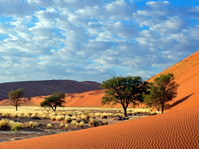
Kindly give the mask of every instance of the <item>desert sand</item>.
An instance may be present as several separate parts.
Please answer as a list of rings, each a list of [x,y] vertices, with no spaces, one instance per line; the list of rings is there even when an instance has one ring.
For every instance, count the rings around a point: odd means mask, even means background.
[[[199,96],[199,52],[197,52],[192,55],[178,63],[165,70],[159,74],[150,79],[149,80],[149,81],[153,81],[153,79],[161,74],[169,73],[173,73],[175,76],[175,80],[179,85],[177,93],[177,97],[172,101],[168,103],[171,104],[171,108],[165,112],[180,110],[191,107],[195,106],[199,106],[199,100],[198,102]],[[101,104],[101,100],[104,95],[104,90],[93,90],[95,91],[91,91],[80,93],[76,93],[66,94],[67,97],[65,99],[66,103],[65,106],[70,107],[112,107],[110,106],[104,106]],[[36,97],[32,97],[30,101],[24,104],[27,105],[32,105],[36,106],[40,105],[40,102],[42,102],[46,96],[38,96]],[[0,101],[0,105],[6,105],[7,101],[3,100],[4,101]],[[121,105],[117,105],[118,108]]]
[[[178,63],[165,70],[164,71],[150,79],[151,82],[155,77],[160,75],[161,74],[169,73],[173,73],[175,76],[175,80],[179,85],[177,93],[177,97],[172,101],[168,104],[171,104],[171,108],[165,112],[167,112],[176,111],[185,109],[191,107],[195,107],[199,106],[199,51],[197,52]]]
[[[199,112],[198,107],[190,108],[185,110],[167,113],[162,115],[158,115],[129,121],[118,123],[110,125],[71,132],[35,138],[10,142],[1,143],[1,149],[65,149],[89,149],[93,148],[98,149],[136,149],[140,148],[147,149],[163,149],[167,148],[174,149],[197,149],[199,141],[198,143],[199,126],[198,128],[199,116],[198,118]]]
[[[171,72],[175,74],[176,82],[180,85],[178,91],[178,95],[170,104],[173,106],[164,114],[157,115],[128,121],[100,127],[77,131],[53,135],[42,137],[23,140],[1,143],[1,149],[64,149],[89,149],[93,148],[98,149],[164,149],[197,149],[199,144],[198,136],[199,134],[199,63],[199,51],[191,56],[171,67],[161,73],[166,73]],[[77,96],[83,100],[84,98],[88,100],[81,101],[81,104],[89,103],[89,99],[94,104],[98,105],[97,99],[102,97],[103,91],[93,92],[72,95],[73,100]],[[75,101],[67,102],[74,106],[80,104]],[[86,96],[93,96],[97,94],[96,98],[90,98]]]
[[[177,97],[172,101],[168,104],[171,104],[171,108],[165,112],[180,110],[191,107],[195,106],[199,106],[199,100],[198,102],[199,96],[199,52],[197,52],[192,55],[178,63],[174,65],[157,75],[150,79],[149,80],[149,81],[153,81],[153,79],[161,74],[169,73],[173,73],[175,76],[175,80],[179,85],[177,93]],[[65,106],[72,107],[79,107],[77,106],[84,107],[102,107],[101,100],[104,95],[104,90],[94,90],[96,91],[92,91],[80,93],[67,94],[67,96],[65,100],[66,102]],[[35,97],[31,98],[31,103],[27,104],[30,105],[39,105],[40,103],[47,96],[41,96],[39,97]],[[109,106],[102,106],[105,107],[111,107]]]

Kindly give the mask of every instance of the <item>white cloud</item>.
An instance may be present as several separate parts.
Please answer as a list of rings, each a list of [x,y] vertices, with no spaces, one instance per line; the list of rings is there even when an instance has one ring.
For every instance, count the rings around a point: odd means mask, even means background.
[[[12,0],[0,0],[3,5],[0,5],[0,16],[2,16],[2,20],[0,20],[0,63],[1,67],[0,82],[24,80],[55,79],[93,80],[100,81],[104,80],[116,75],[127,75],[129,74],[140,75],[145,78],[149,77],[184,58],[199,49],[199,41],[198,37],[199,33],[198,11],[198,7],[187,7],[183,9],[174,7],[171,2],[165,1],[148,1],[141,9],[136,5],[136,1],[116,0],[107,1],[103,0],[96,1],[90,0],[78,1],[80,0],[58,0],[54,1],[34,0],[22,1]]]

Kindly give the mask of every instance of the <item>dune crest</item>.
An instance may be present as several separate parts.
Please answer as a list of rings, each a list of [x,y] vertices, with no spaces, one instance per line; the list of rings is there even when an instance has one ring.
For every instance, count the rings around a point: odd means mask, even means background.
[[[172,106],[172,107],[165,112],[180,110],[196,106],[199,106],[199,52],[197,52],[192,55],[188,57],[180,62],[170,67],[159,74],[158,74],[150,79],[149,80],[149,81],[153,81],[153,79],[161,74],[172,73],[175,75],[175,79],[176,81],[179,85],[177,93],[178,93],[176,98],[172,101],[168,103]],[[93,90],[95,91],[91,91],[82,93],[67,94],[66,100],[66,104],[64,105],[71,107],[102,107],[101,100],[104,95],[104,90]],[[43,100],[42,98],[44,97],[36,97],[32,98],[32,105],[39,105],[39,103]]]

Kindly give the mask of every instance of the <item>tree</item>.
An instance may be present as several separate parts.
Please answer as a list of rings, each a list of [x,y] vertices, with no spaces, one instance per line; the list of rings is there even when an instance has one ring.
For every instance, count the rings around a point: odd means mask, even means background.
[[[138,104],[138,102],[143,102],[143,97],[142,95],[147,92],[148,86],[148,82],[144,82],[140,76],[130,76],[128,77],[114,77],[111,79],[104,81],[101,85],[101,87],[105,89],[105,95],[102,99],[102,104],[111,104],[109,103],[116,104],[121,104],[124,110],[124,116],[127,117],[127,109],[130,103],[131,103],[134,105]]]
[[[65,93],[61,92],[54,92],[52,95],[46,98],[45,99],[42,103],[41,101],[41,107],[51,107],[54,112],[55,112],[58,106],[60,106],[60,107],[64,105],[62,104],[66,102],[64,100],[65,96]]]
[[[158,77],[157,76],[154,80],[154,82],[150,83],[150,86],[149,90],[150,94],[146,95],[144,100],[147,105],[156,107],[159,111],[160,108],[163,114],[164,113],[165,107],[166,102],[171,101],[175,96],[176,98],[177,92],[176,93],[178,85],[174,79],[174,75],[171,73],[167,73],[169,74],[163,74]]]
[[[18,109],[18,107],[20,103],[21,99],[22,98],[24,94],[24,90],[22,89],[15,89],[17,90],[12,90],[8,93],[9,99],[13,102],[15,107],[16,107],[16,112]]]

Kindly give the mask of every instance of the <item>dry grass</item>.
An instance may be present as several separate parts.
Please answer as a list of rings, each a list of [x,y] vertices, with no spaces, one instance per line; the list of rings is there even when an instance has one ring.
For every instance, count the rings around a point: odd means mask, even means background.
[[[77,108],[59,107],[57,111],[55,113],[51,110],[47,109],[43,109],[39,107],[30,106],[28,107],[21,107],[20,106],[19,111],[15,111],[15,108],[11,106],[0,106],[0,115],[4,118],[17,118],[38,119],[47,119],[51,121],[59,121],[61,122],[59,126],[58,127],[62,129],[77,128],[82,128],[87,126],[90,127],[95,127],[103,125],[107,125],[109,123],[107,120],[113,119],[117,117],[119,119],[118,120],[123,117],[123,109],[121,108],[84,108],[86,107],[82,108],[78,107],[78,110]],[[13,126],[13,130],[16,130],[22,128],[35,128],[39,126],[39,124],[35,122],[31,121],[22,125],[22,124],[16,122],[12,124]],[[129,107],[128,111],[129,115],[143,114],[153,113],[150,108],[138,108],[134,109]],[[49,127],[49,129],[54,127],[51,123],[47,124],[45,124],[48,129]],[[4,121],[3,120],[0,126],[3,125]]]

